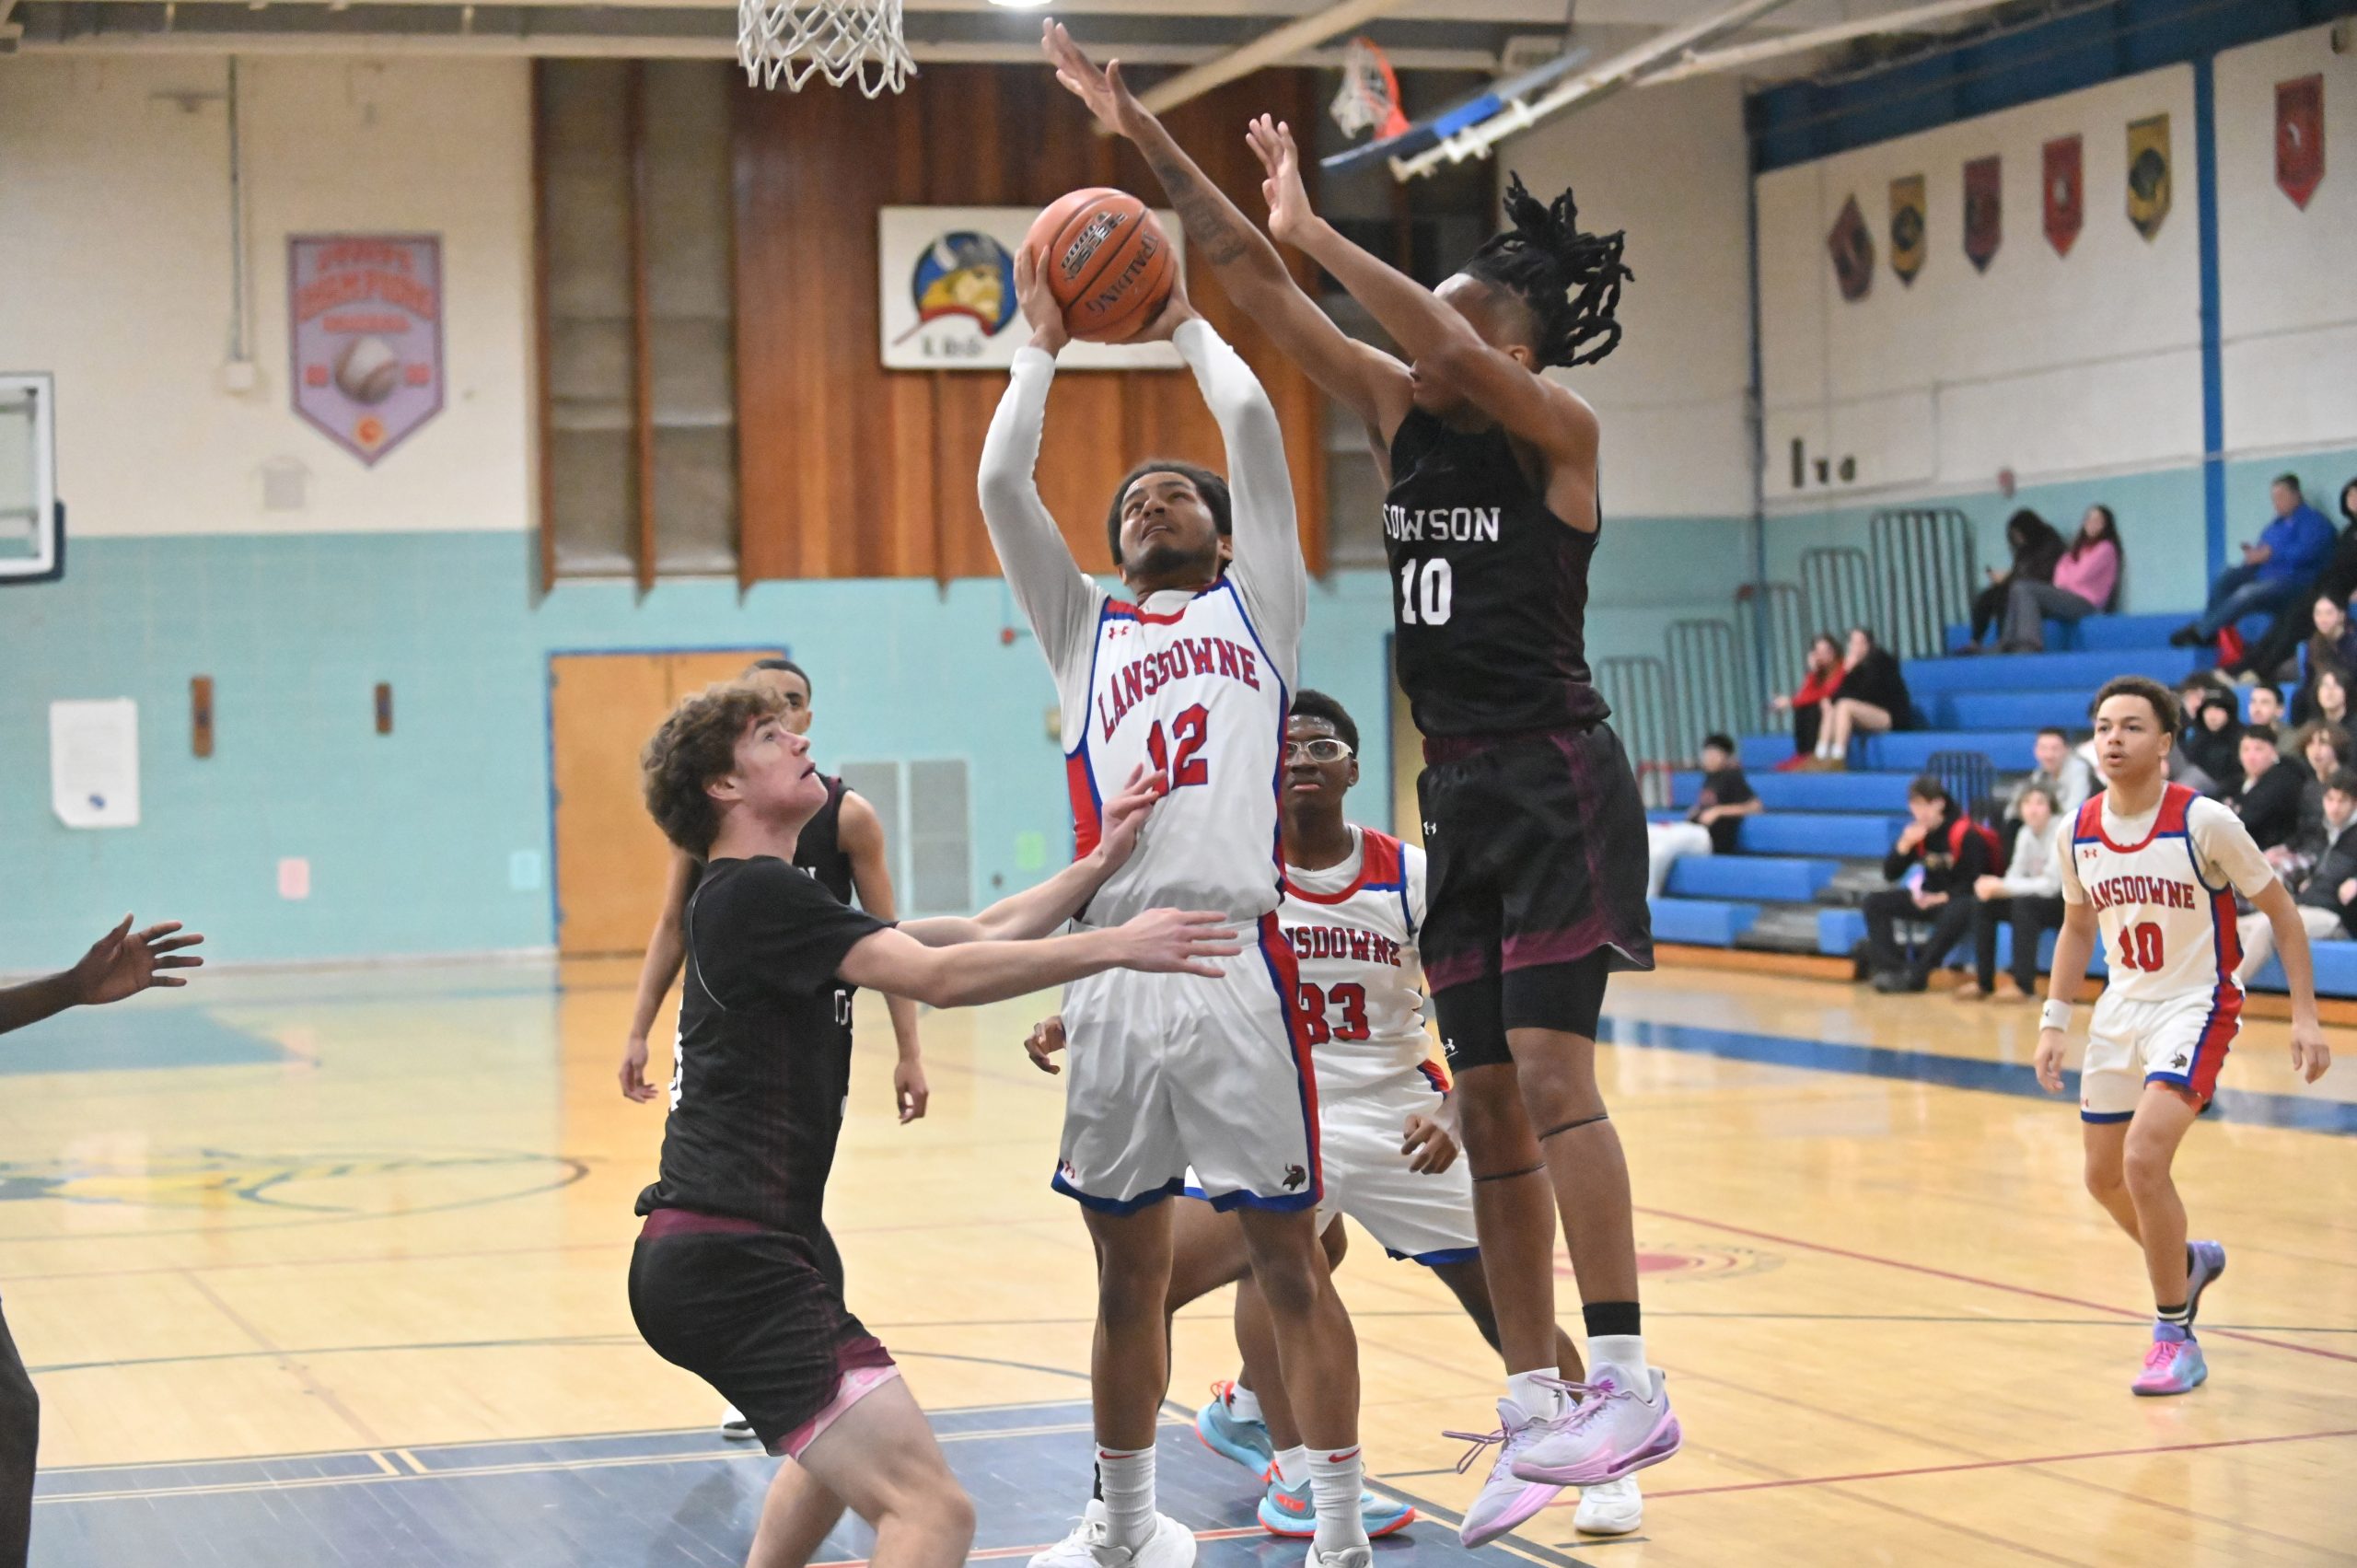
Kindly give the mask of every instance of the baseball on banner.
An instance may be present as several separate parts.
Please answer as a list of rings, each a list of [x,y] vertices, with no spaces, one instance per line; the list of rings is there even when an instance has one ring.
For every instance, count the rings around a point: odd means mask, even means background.
[[[296,236],[289,238],[289,295],[293,400],[297,413],[368,465],[376,464],[443,407],[442,285],[439,240],[436,237]]]
[[[1039,212],[1027,207],[887,206],[878,213],[881,361],[886,369],[1004,371],[1031,335],[1015,291],[1014,259]],[[1058,358],[1066,369],[1177,368],[1183,363],[1167,343],[1135,344],[1073,342]],[[1174,268],[1185,266],[1184,239],[1175,213],[1155,213]]]
[[[402,365],[397,353],[381,338],[371,335],[354,338],[341,353],[334,366],[334,384],[354,401],[373,405],[386,401],[399,386]]]

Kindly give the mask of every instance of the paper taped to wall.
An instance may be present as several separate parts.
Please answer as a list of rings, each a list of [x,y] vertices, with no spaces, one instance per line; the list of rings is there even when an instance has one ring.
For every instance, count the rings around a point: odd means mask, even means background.
[[[65,826],[85,829],[134,826],[140,821],[137,708],[134,699],[52,702],[50,706],[51,775],[53,811]]]

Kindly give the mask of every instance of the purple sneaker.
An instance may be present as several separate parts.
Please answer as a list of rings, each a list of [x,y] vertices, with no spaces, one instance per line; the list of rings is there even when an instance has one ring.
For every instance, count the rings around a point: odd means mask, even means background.
[[[2189,1247],[2189,1260],[2188,1282],[2188,1325],[2193,1323],[2203,1291],[2224,1273],[2226,1266],[2226,1252],[2220,1242],[2207,1240],[2192,1241]]]
[[[1490,1476],[1462,1518],[1459,1539],[1466,1548],[1476,1548],[1516,1527],[1556,1499],[1562,1488],[1554,1484],[1534,1483],[1516,1477],[1517,1462],[1533,1444],[1558,1428],[1558,1421],[1533,1417],[1510,1397],[1498,1400],[1499,1430],[1486,1435],[1451,1431],[1443,1434],[1467,1441],[1474,1445],[1456,1467],[1460,1474],[1470,1469],[1485,1449],[1493,1445],[1501,1446]]]
[[[1560,1423],[1527,1449],[1512,1466],[1514,1474],[1523,1481],[1553,1485],[1587,1487],[1613,1481],[1674,1456],[1682,1444],[1682,1432],[1666,1399],[1664,1375],[1652,1371],[1649,1398],[1639,1396],[1620,1369],[1602,1365],[1591,1370],[1589,1383],[1565,1385],[1578,1403]]]
[[[2199,1343],[2189,1335],[2172,1338],[2162,1337],[2157,1325],[2155,1337],[2145,1356],[2141,1372],[2131,1383],[2131,1391],[2138,1396],[2165,1396],[2187,1393],[2206,1380],[2206,1364]]]

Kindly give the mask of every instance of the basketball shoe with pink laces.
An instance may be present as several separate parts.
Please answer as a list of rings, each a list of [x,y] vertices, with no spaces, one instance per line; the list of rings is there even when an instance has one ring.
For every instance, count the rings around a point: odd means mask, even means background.
[[[1456,1468],[1460,1474],[1471,1468],[1490,1446],[1499,1447],[1489,1477],[1462,1518],[1460,1540],[1467,1548],[1478,1547],[1510,1531],[1537,1514],[1561,1494],[1561,1486],[1525,1481],[1516,1476],[1515,1466],[1534,1443],[1555,1429],[1559,1421],[1532,1416],[1511,1397],[1498,1400],[1499,1430],[1485,1435],[1457,1431],[1443,1434],[1473,1444]]]
[[[1637,1392],[1629,1375],[1607,1364],[1592,1367],[1587,1383],[1566,1383],[1565,1389],[1577,1402],[1562,1419],[1526,1448],[1511,1466],[1514,1475],[1526,1481],[1556,1486],[1590,1486],[1613,1481],[1674,1456],[1682,1444],[1682,1432],[1666,1398],[1664,1375],[1651,1370],[1644,1395]]]

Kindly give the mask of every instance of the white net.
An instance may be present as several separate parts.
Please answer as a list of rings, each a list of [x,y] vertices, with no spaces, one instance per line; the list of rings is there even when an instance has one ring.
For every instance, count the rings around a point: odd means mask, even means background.
[[[902,0],[739,0],[739,59],[751,83],[773,89],[781,84],[797,92],[815,73],[838,87],[854,80],[865,96],[873,99],[887,90],[899,92],[917,68],[905,44],[902,28]]]
[[[1396,78],[1384,52],[1367,38],[1354,38],[1345,48],[1342,87],[1329,107],[1329,114],[1345,134],[1355,137],[1373,129],[1387,137],[1407,128],[1407,122],[1399,105]]]

